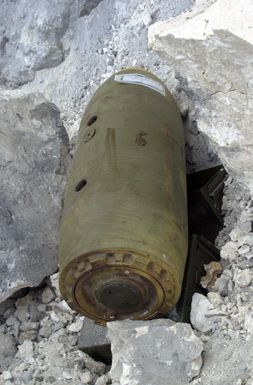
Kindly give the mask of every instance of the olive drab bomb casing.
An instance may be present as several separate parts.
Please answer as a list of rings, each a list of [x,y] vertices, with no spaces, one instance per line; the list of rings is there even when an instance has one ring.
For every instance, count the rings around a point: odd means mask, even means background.
[[[90,101],[81,122],[75,154],[65,197],[63,214],[60,227],[60,290],[70,307],[100,323],[118,319],[149,319],[166,313],[177,303],[180,294],[187,252],[187,215],[186,180],[183,126],[179,112],[172,97],[162,82],[152,74],[142,69],[126,69],[114,75],[101,85]]]

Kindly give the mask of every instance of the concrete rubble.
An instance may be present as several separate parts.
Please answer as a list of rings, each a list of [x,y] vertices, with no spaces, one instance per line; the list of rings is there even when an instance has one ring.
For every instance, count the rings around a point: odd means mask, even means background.
[[[253,161],[252,157],[253,143],[252,125],[253,85],[251,73],[253,69],[252,57],[253,53],[253,35],[252,31],[253,5],[251,0],[240,2],[236,0],[204,0],[198,2],[192,11],[183,14],[172,20],[158,22],[149,27],[149,46],[161,55],[167,64],[177,71],[178,75],[185,79],[185,87],[190,89],[192,105],[196,117],[198,129],[207,135],[214,146],[223,164],[233,177],[242,183],[253,192]]]
[[[53,384],[57,385],[68,384],[88,384],[105,385],[108,380],[108,369],[104,363],[96,361],[81,351],[77,347],[78,335],[86,319],[71,310],[59,294],[58,282],[58,274],[54,274],[44,287],[31,291],[26,295],[17,299],[12,298],[0,304],[1,323],[0,330],[0,384],[8,385],[13,384],[17,385],[32,384]]]
[[[203,343],[193,332],[189,324],[177,323],[167,319],[159,319],[161,320],[141,321],[117,321],[108,323],[108,327],[113,358],[110,374],[113,381],[122,385],[132,384],[137,385],[147,384],[152,385],[163,385],[169,380],[174,385],[181,385],[188,384],[195,377],[199,375],[202,363],[202,359],[201,355],[203,348]]]
[[[57,270],[58,226],[62,205],[62,196],[65,183],[68,160],[68,137],[60,119],[60,112],[57,107],[38,94],[30,94],[26,95],[19,91],[11,92],[5,91],[0,94],[1,141],[0,146],[1,150],[0,159],[1,185],[0,198],[1,202],[0,213],[0,239],[1,243],[0,260],[0,303],[17,290],[29,286],[38,286],[44,278]]]
[[[210,288],[207,297],[197,294],[193,295],[191,314],[191,321],[199,336],[205,342],[204,351],[204,364],[199,377],[191,383],[195,385],[210,385],[220,383],[225,385],[234,384],[245,384],[249,385],[253,383],[252,361],[253,355],[252,345],[253,341],[253,286],[252,282],[253,252],[252,238],[253,202],[249,194],[230,178],[226,183],[223,207],[225,226],[217,238],[217,246],[221,248],[221,252],[223,271]]]

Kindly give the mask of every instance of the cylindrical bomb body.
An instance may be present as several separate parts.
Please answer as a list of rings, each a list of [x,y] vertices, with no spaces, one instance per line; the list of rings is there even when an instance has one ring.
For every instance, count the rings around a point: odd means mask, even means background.
[[[147,319],[164,314],[176,304],[180,294],[187,252],[187,221],[186,180],[183,126],[179,112],[170,94],[161,81],[149,72],[141,69],[127,69],[120,72],[109,79],[99,88],[90,101],[82,120],[65,198],[63,214],[60,229],[60,289],[65,299],[72,308],[101,323],[111,320],[128,318],[137,319]]]

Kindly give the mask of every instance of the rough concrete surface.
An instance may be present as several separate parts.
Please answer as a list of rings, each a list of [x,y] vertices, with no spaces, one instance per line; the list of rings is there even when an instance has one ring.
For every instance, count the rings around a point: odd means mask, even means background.
[[[252,79],[253,63],[253,34],[252,30],[253,10],[253,4],[251,0],[247,0],[240,2],[236,0],[220,0],[212,1],[204,0],[190,12],[183,14],[172,20],[158,22],[149,27],[149,46],[161,55],[169,66],[177,71],[180,76],[185,80],[185,87],[191,89],[191,96],[197,120],[198,129],[209,137],[215,148],[223,164],[234,177],[253,193],[253,138],[252,129],[253,83]]]
[[[189,324],[177,323],[167,319],[159,319],[161,320],[141,321],[117,321],[108,323],[108,328],[113,358],[112,365],[110,373],[112,380],[121,385],[141,385],[145,384],[152,385],[163,385],[169,380],[172,385],[186,385],[195,377],[199,374],[202,363],[202,359],[201,355],[203,348],[203,343],[193,332]]]
[[[57,229],[62,206],[61,202],[66,173],[66,163],[68,159],[68,137],[60,119],[60,113],[56,106],[49,102],[41,95],[34,94],[24,95],[20,92],[10,93],[6,91],[0,95],[0,166],[1,180],[0,199],[1,203],[0,212],[0,303],[19,288],[39,285],[44,278],[57,270],[58,263],[57,259],[58,233]]]
[[[68,29],[77,18],[88,15],[91,11],[100,1],[98,0],[88,1],[58,0],[53,2],[48,0],[39,1],[33,0],[17,2],[8,0],[1,1],[0,23],[1,27],[0,32],[1,51],[0,62],[0,80],[2,84],[8,87],[16,87],[33,80],[36,71],[51,68],[57,66],[63,62],[68,53],[66,48],[63,43],[63,38]]]

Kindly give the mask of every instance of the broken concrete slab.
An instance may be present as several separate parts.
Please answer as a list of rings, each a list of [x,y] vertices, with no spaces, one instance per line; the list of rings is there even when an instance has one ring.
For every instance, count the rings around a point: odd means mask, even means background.
[[[217,151],[222,163],[232,176],[249,189],[253,194],[253,137],[252,128],[253,120],[251,111],[253,104],[253,87],[252,76],[253,64],[252,60],[253,52],[253,36],[252,32],[253,4],[251,0],[240,2],[236,0],[221,0],[213,1],[207,0],[198,2],[196,7],[190,12],[183,14],[172,20],[159,22],[149,26],[149,46],[160,54],[182,80],[182,87],[189,94],[190,98],[197,122],[198,129],[208,136]]]
[[[68,150],[68,138],[60,118],[60,113],[56,106],[48,102],[42,95],[34,94],[26,95],[19,91],[6,92],[1,93],[0,102],[1,127],[0,156],[1,190],[0,195],[1,204],[0,211],[0,241],[1,245],[0,256],[0,303],[19,289],[39,285],[44,278],[57,270],[58,262],[58,226],[62,205],[62,196],[65,183],[67,163],[69,159]]]
[[[147,321],[118,321],[107,323],[108,327],[113,359],[110,373],[113,381],[122,385],[130,385],[128,384],[141,385],[145,384],[152,385],[163,385],[169,381],[174,385],[186,385],[200,372],[202,361],[201,355],[203,348],[203,343],[194,333],[190,325],[182,323],[176,323],[167,319],[158,319]]]

